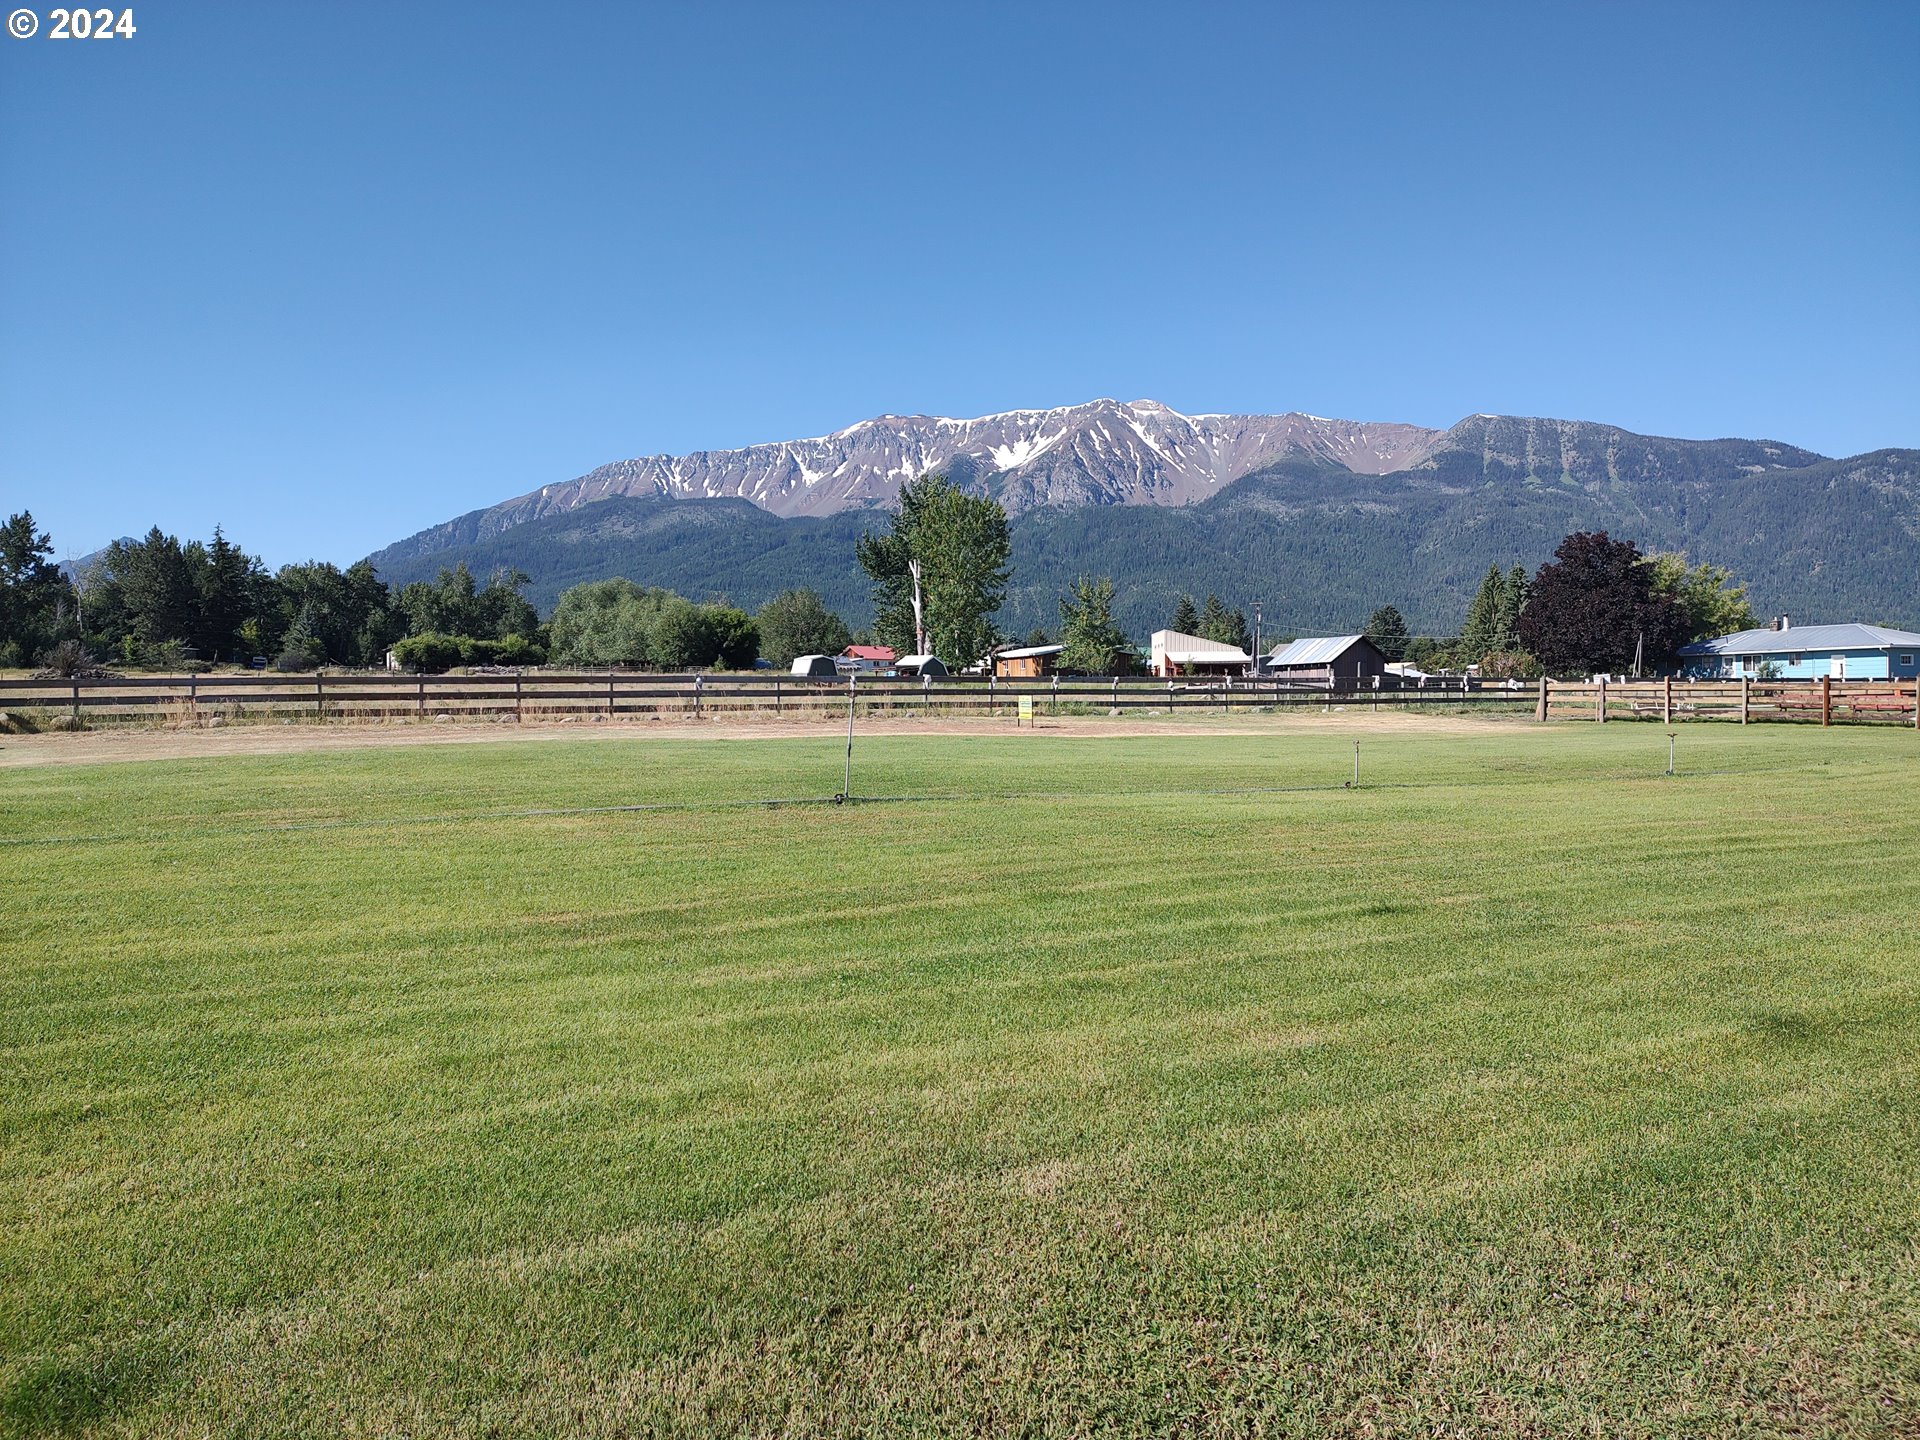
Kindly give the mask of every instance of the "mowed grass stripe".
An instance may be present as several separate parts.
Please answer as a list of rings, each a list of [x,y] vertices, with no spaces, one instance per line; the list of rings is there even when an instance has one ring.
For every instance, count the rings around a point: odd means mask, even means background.
[[[1920,827],[1899,787],[1916,769],[1910,734],[1704,731],[1692,745],[1715,778],[1632,778],[1655,735],[1637,727],[1515,729],[1405,738],[1395,761],[1452,788],[1189,798],[1143,793],[1165,780],[1337,762],[1351,741],[1289,730],[1272,737],[888,742],[896,783],[968,790],[1044,774],[1056,799],[938,807],[553,817],[408,829],[219,834],[288,811],[382,814],[586,793],[617,773],[639,793],[742,792],[821,757],[819,744],[484,747],[207,765],[183,791],[175,766],[125,766],[0,777],[10,826],[153,829],[73,856],[21,846],[0,857],[20,945],[0,976],[0,1424],[134,1434],[544,1431],[818,1433],[1153,1430],[1330,1434],[1464,1427],[1483,1433],[1889,1433],[1917,1404],[1915,968],[1897,938],[1920,897]]]

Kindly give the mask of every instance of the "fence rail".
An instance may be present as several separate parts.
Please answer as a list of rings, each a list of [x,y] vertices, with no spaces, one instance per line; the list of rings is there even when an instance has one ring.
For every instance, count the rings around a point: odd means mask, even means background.
[[[328,721],[599,718],[675,715],[801,714],[844,710],[850,697],[862,713],[1016,714],[1024,697],[1038,713],[1232,711],[1337,707],[1380,710],[1415,708],[1531,712],[1536,720],[1807,721],[1818,723],[1902,723],[1920,728],[1920,686],[1907,681],[1636,681],[1621,683],[1537,681],[1522,687],[1459,682],[1420,689],[1332,690],[1267,680],[1220,682],[1137,679],[974,680],[847,677],[814,680],[782,675],[673,675],[641,673],[533,671],[515,675],[414,676],[384,672],[286,675],[135,676],[76,680],[0,679],[0,710],[96,721],[238,722],[277,719]]]

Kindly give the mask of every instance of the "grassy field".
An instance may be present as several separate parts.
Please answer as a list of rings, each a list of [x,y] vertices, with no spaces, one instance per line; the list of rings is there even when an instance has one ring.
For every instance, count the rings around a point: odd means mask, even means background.
[[[1920,1435],[1920,738],[1910,732],[1692,726],[1671,779],[1654,726],[1336,726],[1296,718],[1243,737],[893,737],[861,745],[855,792],[908,798],[849,807],[724,804],[838,789],[837,740],[552,742],[0,771],[0,1433],[262,1436],[572,1434]],[[1360,737],[1364,785],[1345,790]]]

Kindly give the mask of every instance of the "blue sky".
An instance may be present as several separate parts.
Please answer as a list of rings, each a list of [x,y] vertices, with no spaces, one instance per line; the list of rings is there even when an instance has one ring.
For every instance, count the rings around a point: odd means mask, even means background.
[[[0,39],[0,513],[28,507],[71,554],[152,525],[203,537],[216,525],[275,564],[311,556],[345,562],[431,523],[619,458],[819,434],[880,412],[953,414],[1149,396],[1188,411],[1271,410],[1445,425],[1477,410],[1596,419],[1663,434],[1770,436],[1833,454],[1920,443],[1920,6],[1901,4],[784,5],[428,3],[423,0],[143,0],[131,41],[49,41]]]

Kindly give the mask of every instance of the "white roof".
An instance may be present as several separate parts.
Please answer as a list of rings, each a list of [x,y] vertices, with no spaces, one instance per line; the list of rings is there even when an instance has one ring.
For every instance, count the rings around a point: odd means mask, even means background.
[[[1920,648],[1920,633],[1863,624],[1792,626],[1783,630],[1768,628],[1748,630],[1683,646],[1677,653],[1686,656],[1721,655],[1743,655],[1890,649],[1897,647]]]
[[[1301,638],[1276,648],[1268,657],[1268,664],[1274,666],[1293,666],[1326,665],[1337,659],[1355,644],[1365,638],[1360,633],[1345,636]]]
[[[1152,634],[1152,651],[1174,663],[1219,664],[1251,664],[1251,657],[1239,647],[1171,630],[1163,630]]]
[[[1033,658],[1059,654],[1066,648],[1063,643],[1046,645],[1004,649],[995,652],[996,658],[1006,659]]]

